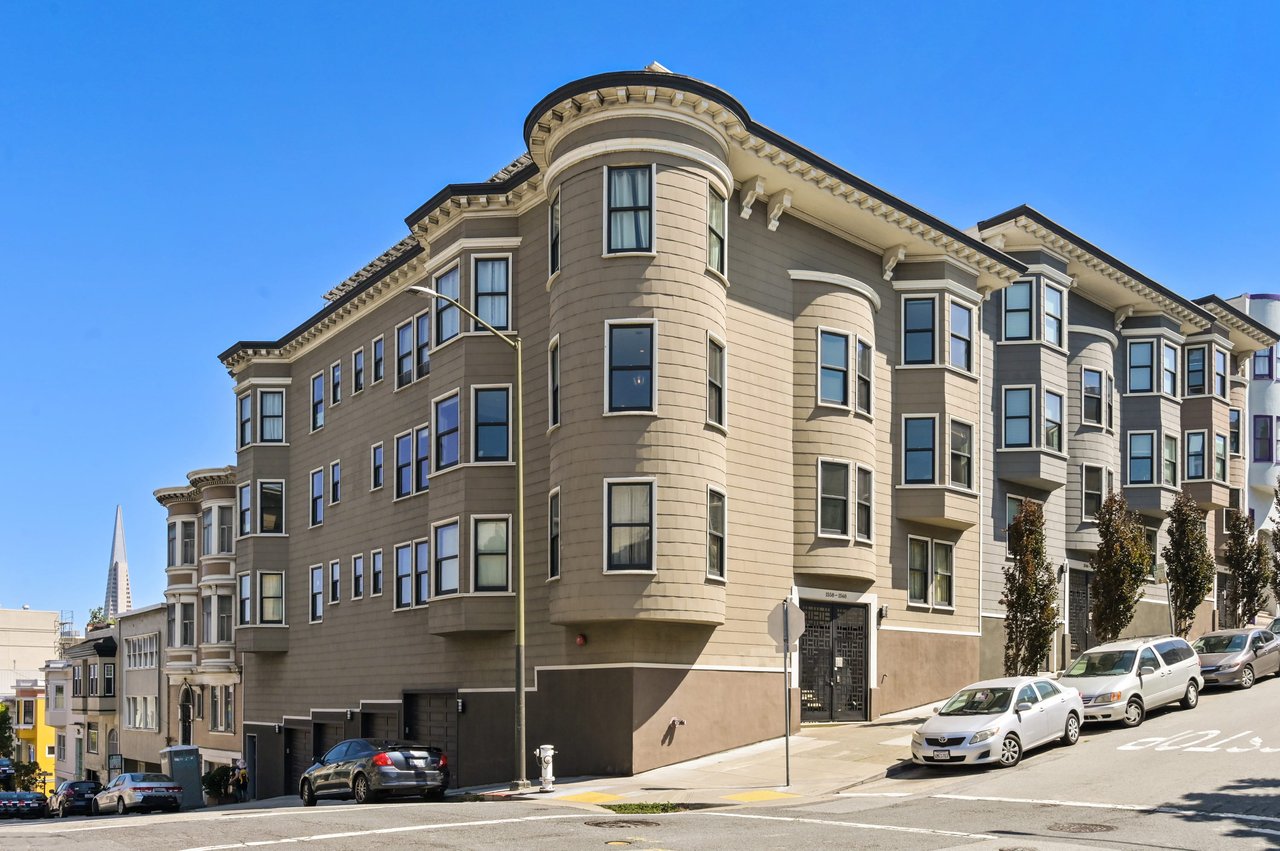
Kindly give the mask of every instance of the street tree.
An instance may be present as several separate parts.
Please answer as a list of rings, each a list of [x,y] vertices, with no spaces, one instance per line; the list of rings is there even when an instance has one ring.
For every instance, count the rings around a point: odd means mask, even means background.
[[[1194,621],[1196,609],[1213,587],[1214,575],[1214,560],[1209,552],[1205,524],[1206,514],[1186,491],[1181,490],[1167,514],[1169,521],[1169,542],[1162,550],[1168,577],[1168,585],[1175,632],[1185,638],[1191,630]]]
[[[1254,532],[1253,522],[1244,512],[1228,511],[1227,516],[1227,539],[1225,549],[1225,559],[1232,576],[1232,580],[1227,590],[1227,606],[1237,627],[1251,623],[1265,604],[1267,591],[1273,580],[1274,570],[1269,549]]]
[[[1095,517],[1099,539],[1098,547],[1092,559],[1093,575],[1091,582],[1092,610],[1092,624],[1098,643],[1115,640],[1132,621],[1146,581],[1153,555],[1146,537],[1146,530],[1136,513],[1130,510],[1122,493],[1113,490],[1107,496]]]
[[[14,754],[14,730],[8,706],[0,703],[0,757],[12,758]]]
[[[1025,500],[1007,531],[1009,553],[1012,557],[1004,567],[1004,590],[1001,602],[1006,608],[1004,668],[1007,676],[1032,675],[1038,672],[1049,651],[1057,623],[1057,588],[1054,573],[1045,556],[1044,518],[1041,506],[1034,501]]]

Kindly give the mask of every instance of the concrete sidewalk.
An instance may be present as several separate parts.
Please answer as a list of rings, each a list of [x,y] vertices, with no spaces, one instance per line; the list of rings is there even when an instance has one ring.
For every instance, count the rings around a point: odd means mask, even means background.
[[[536,791],[516,794],[503,788],[479,787],[459,791],[486,795],[525,797],[541,801],[570,804],[667,803],[728,805],[830,796],[856,785],[878,779],[910,762],[910,735],[932,712],[933,704],[884,716],[873,722],[805,726],[791,738],[791,786],[785,784],[785,743],[782,737],[623,778],[599,777],[557,779],[555,792],[539,794],[537,773],[530,773]]]

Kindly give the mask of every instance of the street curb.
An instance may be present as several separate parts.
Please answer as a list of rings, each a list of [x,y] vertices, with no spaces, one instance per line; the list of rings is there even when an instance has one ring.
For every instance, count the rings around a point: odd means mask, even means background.
[[[911,759],[903,759],[887,767],[883,770],[863,778],[837,790],[835,795],[864,785],[884,779],[891,779],[906,773],[915,766]]]

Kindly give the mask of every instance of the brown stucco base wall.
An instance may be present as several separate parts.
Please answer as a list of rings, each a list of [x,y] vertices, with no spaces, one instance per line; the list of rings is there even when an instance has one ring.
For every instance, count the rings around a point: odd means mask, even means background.
[[[982,634],[979,644],[979,656],[978,679],[983,680],[1004,677],[1004,649],[1006,635],[1004,618],[982,618]]]
[[[979,637],[883,630],[878,633],[878,715],[918,706],[947,697],[963,686],[974,681],[979,669],[980,653]]]

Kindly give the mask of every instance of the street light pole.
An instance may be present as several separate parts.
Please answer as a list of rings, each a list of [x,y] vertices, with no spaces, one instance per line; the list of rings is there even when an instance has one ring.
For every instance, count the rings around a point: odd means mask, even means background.
[[[525,564],[523,400],[523,368],[521,339],[496,329],[460,302],[429,287],[411,286],[409,291],[446,301],[463,312],[475,322],[510,347],[515,353],[515,366],[513,418],[516,483],[515,535],[517,547],[516,582],[516,602],[517,614],[514,640],[515,686],[514,743],[514,761],[515,777],[510,785],[511,791],[530,788],[526,767],[526,749],[525,638],[526,634],[525,591]]]

